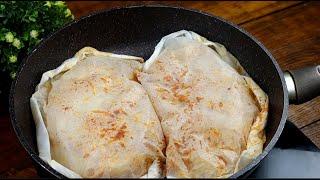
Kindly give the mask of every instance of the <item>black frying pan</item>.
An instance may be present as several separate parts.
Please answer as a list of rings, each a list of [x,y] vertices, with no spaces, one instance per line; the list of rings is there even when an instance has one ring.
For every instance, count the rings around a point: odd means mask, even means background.
[[[320,66],[310,67],[306,69],[294,71],[285,74],[285,78],[279,66],[268,50],[258,41],[247,32],[235,25],[217,17],[200,12],[178,8],[158,6],[143,6],[117,9],[101,12],[87,16],[69,24],[46,39],[42,41],[24,61],[17,76],[16,80],[12,85],[10,97],[10,113],[13,127],[21,143],[32,158],[42,174],[54,176],[60,178],[64,177],[39,158],[36,143],[35,127],[30,108],[29,100],[41,78],[42,73],[57,67],[65,60],[73,56],[77,51],[86,46],[91,46],[99,50],[144,57],[146,60],[152,53],[155,46],[162,37],[171,33],[184,29],[193,31],[211,40],[223,44],[236,57],[251,76],[269,96],[270,108],[266,132],[267,139],[263,153],[243,169],[231,177],[244,177],[250,173],[275,145],[283,129],[287,116],[289,100],[286,81],[288,84],[290,100],[294,100],[298,103],[308,100],[320,94]]]

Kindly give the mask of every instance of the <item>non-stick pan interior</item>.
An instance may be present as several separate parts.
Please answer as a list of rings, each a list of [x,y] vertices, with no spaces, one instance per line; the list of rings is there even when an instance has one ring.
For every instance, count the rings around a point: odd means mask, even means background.
[[[277,136],[279,134],[283,125],[280,121],[285,119],[287,102],[286,95],[282,84],[281,73],[278,67],[262,46],[245,33],[230,24],[211,16],[197,12],[178,8],[158,7],[135,7],[133,8],[117,9],[99,13],[89,16],[69,25],[63,29],[57,32],[41,43],[33,53],[28,57],[23,65],[11,92],[11,116],[13,123],[15,129],[21,142],[30,154],[34,155],[34,159],[38,162],[35,134],[35,127],[30,109],[29,100],[41,78],[41,76],[44,72],[55,68],[68,58],[72,57],[81,48],[87,46],[91,46],[97,49],[110,52],[144,57],[146,59],[151,55],[157,42],[164,36],[173,32],[184,29],[193,31],[209,39],[209,40],[218,42],[226,46],[229,51],[237,58],[251,76],[269,96],[270,103],[270,107],[268,123],[266,129],[267,138],[266,147],[267,151],[272,147],[274,143],[272,139],[277,131]],[[235,175],[238,176],[250,169],[250,167]],[[60,174],[51,169],[50,172],[57,176]],[[48,169],[48,166],[41,161],[41,165]],[[261,160],[258,158],[255,163]]]

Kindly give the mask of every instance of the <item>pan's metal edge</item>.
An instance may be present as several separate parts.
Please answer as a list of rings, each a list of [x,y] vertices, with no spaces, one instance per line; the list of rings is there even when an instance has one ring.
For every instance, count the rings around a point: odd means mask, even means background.
[[[253,161],[250,164],[233,175],[229,178],[235,178],[239,177],[243,175],[251,169],[258,165],[258,164],[269,152],[273,148],[276,143],[282,132],[287,118],[288,112],[288,105],[289,105],[287,92],[286,85],[284,80],[283,73],[280,67],[272,55],[262,43],[245,30],[237,25],[222,18],[199,10],[193,9],[189,9],[182,7],[171,6],[161,5],[137,5],[133,6],[128,6],[112,8],[107,10],[101,10],[91,13],[69,23],[64,26],[58,30],[50,34],[43,39],[22,61],[18,69],[16,79],[12,82],[10,90],[9,101],[9,110],[11,122],[15,132],[18,138],[22,145],[30,156],[36,161],[41,162],[38,164],[58,178],[64,178],[66,177],[49,166],[49,165],[39,158],[39,156],[33,153],[31,148],[21,137],[20,128],[16,124],[16,118],[14,112],[14,100],[15,88],[18,81],[20,77],[21,72],[29,58],[34,52],[49,40],[49,39],[65,29],[71,26],[92,16],[100,15],[101,14],[123,9],[130,9],[147,7],[156,8],[166,8],[179,9],[183,10],[202,14],[211,17],[215,18],[221,21],[234,27],[258,44],[271,59],[273,64],[276,68],[282,84],[284,96],[283,103],[283,107],[284,107],[280,123],[277,130],[275,134],[268,145],[260,155]]]

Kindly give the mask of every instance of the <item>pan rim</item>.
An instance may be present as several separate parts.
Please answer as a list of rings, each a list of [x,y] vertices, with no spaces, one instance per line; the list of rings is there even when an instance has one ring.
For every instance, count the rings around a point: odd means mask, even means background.
[[[136,5],[132,6],[124,6],[107,9],[96,11],[87,15],[81,17],[68,23],[61,28],[53,32],[48,35],[36,46],[33,49],[26,57],[24,57],[18,69],[16,79],[12,82],[10,90],[9,101],[9,111],[10,115],[11,123],[19,141],[24,148],[34,161],[48,172],[58,178],[64,178],[66,177],[54,169],[41,159],[32,149],[21,134],[21,128],[17,124],[14,107],[14,98],[16,86],[20,77],[22,71],[25,65],[28,61],[30,56],[40,48],[47,42],[62,31],[68,28],[93,16],[111,13],[115,11],[120,11],[126,9],[153,8],[158,8],[173,9],[196,13],[213,18],[235,28],[255,42],[267,55],[269,57],[277,71],[277,74],[281,80],[283,96],[283,108],[280,122],[276,131],[274,135],[271,139],[269,143],[264,149],[262,153],[257,157],[248,165],[231,176],[229,178],[235,178],[240,177],[251,170],[259,164],[266,156],[274,146],[282,132],[287,118],[288,112],[288,106],[289,104],[287,90],[282,71],[279,65],[275,59],[266,47],[258,40],[252,35],[242,28],[235,24],[222,18],[212,14],[210,14],[200,10],[176,6],[160,5]]]

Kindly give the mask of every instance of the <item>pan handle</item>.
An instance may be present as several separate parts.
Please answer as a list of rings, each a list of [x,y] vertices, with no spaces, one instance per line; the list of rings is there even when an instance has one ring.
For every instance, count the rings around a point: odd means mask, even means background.
[[[301,68],[302,69],[290,70],[284,72],[284,76],[287,87],[290,103],[296,104],[300,104],[310,100],[320,95],[320,65],[315,65],[317,66],[312,66]]]

